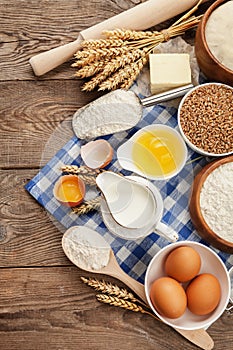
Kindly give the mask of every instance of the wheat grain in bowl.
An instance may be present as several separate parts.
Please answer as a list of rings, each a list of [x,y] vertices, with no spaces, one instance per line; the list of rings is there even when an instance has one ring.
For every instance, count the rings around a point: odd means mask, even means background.
[[[178,122],[181,134],[186,142],[192,149],[201,154],[207,156],[223,156],[233,154],[233,88],[227,85],[218,83],[207,83],[196,87],[186,94],[181,101],[178,110]]]

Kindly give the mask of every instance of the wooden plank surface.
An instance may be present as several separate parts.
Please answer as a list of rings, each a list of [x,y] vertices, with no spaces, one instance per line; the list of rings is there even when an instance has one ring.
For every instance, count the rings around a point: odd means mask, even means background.
[[[1,22],[1,27],[0,40],[2,43],[0,55],[0,80],[15,80],[20,79],[35,80],[30,65],[28,61],[30,57],[36,54],[75,40],[78,36],[79,32],[91,26],[145,1],[133,0],[101,1],[87,0],[71,1],[55,0],[57,1],[19,0],[13,1],[1,0],[0,4]],[[63,65],[45,76],[36,80],[53,79],[66,79],[72,78],[74,72],[70,68],[70,62]]]
[[[78,348],[87,350],[98,349],[146,349],[150,350],[173,349],[197,349],[194,345],[188,342],[173,330],[150,316],[101,304],[96,301],[95,294],[91,288],[82,284],[79,277],[87,275],[75,267],[64,267],[24,268],[5,269],[1,271],[1,282],[3,286],[0,291],[0,308],[1,312],[0,323],[1,349],[27,350],[36,349],[40,350],[47,349],[74,349]],[[226,345],[226,338],[230,343],[232,339],[232,332],[231,317],[226,314],[208,330],[216,342],[216,349],[223,349]],[[107,277],[106,281],[117,282]],[[221,334],[220,329],[225,330]]]
[[[69,138],[73,134],[70,126],[72,115],[77,109],[98,97],[99,93],[84,93],[80,91],[81,82],[75,79],[71,61],[40,78],[34,76],[28,61],[32,55],[68,42],[75,40],[79,31],[136,5],[145,0],[68,0],[0,0],[0,122],[0,305],[0,349],[15,350],[41,350],[106,349],[137,350],[198,349],[183,338],[172,329],[148,316],[112,307],[98,303],[95,298],[95,292],[80,281],[80,277],[88,275],[71,264],[64,254],[61,246],[62,228],[55,223],[45,210],[25,191],[24,186]],[[225,312],[221,318],[209,328],[209,332],[215,342],[215,348],[219,350],[229,348],[233,341],[232,317]],[[105,277],[107,281],[118,282],[114,279]],[[194,31],[188,39],[193,40]]]

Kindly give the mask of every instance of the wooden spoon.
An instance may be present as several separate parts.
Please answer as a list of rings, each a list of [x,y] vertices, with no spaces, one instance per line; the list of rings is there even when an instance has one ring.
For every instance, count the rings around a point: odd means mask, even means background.
[[[98,246],[100,250],[107,247],[108,243],[104,239],[104,238],[95,231],[81,226],[73,226],[64,233],[62,240],[62,245],[64,252],[71,262],[78,267],[84,270],[92,273],[103,274],[113,277],[117,279],[125,284],[138,296],[147,304],[147,301],[145,293],[144,285],[140,283],[131,277],[122,270],[117,261],[114,254],[109,244],[109,260],[106,266],[97,270],[85,266],[77,260],[71,252],[70,245],[69,247],[70,242],[75,245],[82,244],[80,245],[85,245],[85,243],[78,243],[78,236],[84,228],[87,240],[90,242],[91,238],[93,238],[97,242],[96,238],[99,236]],[[177,332],[194,344],[205,350],[209,350],[214,347],[214,343],[212,339],[209,335],[204,329],[192,330],[185,330],[174,328]],[[101,242],[104,241],[103,248],[101,248]],[[93,237],[88,237],[89,232]]]

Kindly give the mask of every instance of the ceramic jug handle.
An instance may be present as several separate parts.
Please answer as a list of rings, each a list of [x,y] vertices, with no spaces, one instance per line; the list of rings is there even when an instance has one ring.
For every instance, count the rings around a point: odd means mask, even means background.
[[[155,232],[164,237],[168,240],[174,242],[178,240],[178,234],[170,227],[163,223],[159,222],[156,226],[155,228]]]

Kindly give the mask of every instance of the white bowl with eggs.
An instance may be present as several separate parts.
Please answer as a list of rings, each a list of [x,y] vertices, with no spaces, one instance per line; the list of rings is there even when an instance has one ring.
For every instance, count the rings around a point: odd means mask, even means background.
[[[165,323],[176,328],[186,330],[193,330],[207,327],[218,319],[224,311],[229,301],[231,288],[229,274],[224,264],[215,252],[203,244],[191,241],[181,241],[171,244],[160,250],[152,259],[147,269],[145,279],[145,291],[148,303],[155,314]]]

